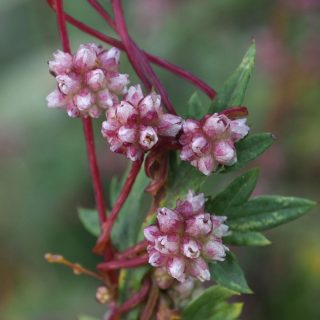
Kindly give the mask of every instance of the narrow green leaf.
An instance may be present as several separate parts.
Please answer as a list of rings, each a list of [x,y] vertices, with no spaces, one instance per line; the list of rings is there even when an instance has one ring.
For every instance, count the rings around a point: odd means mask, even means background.
[[[81,222],[87,231],[96,237],[100,236],[100,228],[98,214],[96,210],[95,209],[91,209],[83,208],[79,207],[81,208],[78,208],[78,212],[79,218]]]
[[[184,320],[205,319],[211,319],[215,308],[225,302],[229,298],[237,293],[233,291],[223,287],[217,285],[211,287],[207,289],[197,298],[189,303],[183,311],[182,313],[182,317]]]
[[[236,143],[237,157],[237,161],[234,166],[226,167],[221,171],[224,173],[239,169],[245,166],[251,161],[255,159],[271,146],[274,140],[274,136],[270,133],[258,133],[254,134],[250,134],[245,138]]]
[[[247,283],[243,272],[236,258],[232,253],[228,252],[225,261],[221,262],[211,263],[209,266],[211,275],[216,282],[225,287],[231,290],[241,293],[245,293],[249,294],[253,292],[249,287]]]
[[[310,210],[316,203],[307,199],[291,197],[273,196],[258,196],[240,206],[230,209],[228,224],[232,230],[243,231],[251,230],[258,231],[269,229],[293,220],[301,216]]]
[[[205,115],[208,113],[208,109],[202,102],[200,96],[200,95],[197,91],[193,93],[188,102],[188,112],[187,117],[190,118],[196,119],[200,119]]]
[[[256,52],[256,48],[255,43],[252,43],[239,66],[236,70],[230,77],[219,92],[215,99],[210,107],[210,112],[220,112],[229,107],[234,106],[240,106],[243,102],[245,94],[254,66]]]
[[[243,203],[248,200],[256,185],[257,180],[259,172],[257,168],[255,168],[238,177],[225,188],[225,190],[220,193],[215,197],[213,199],[209,199],[206,204],[207,211],[220,215],[228,215],[228,211],[230,207],[242,204]]]
[[[233,231],[230,235],[224,238],[224,243],[227,244],[235,245],[240,246],[265,246],[271,244],[271,241],[264,236],[264,235],[259,232],[248,231],[246,232],[241,232]]]
[[[140,229],[146,214],[146,212],[150,202],[150,198],[144,191],[149,182],[149,181],[143,170],[141,170],[134,184],[131,192],[123,206],[113,227],[111,237],[113,242],[117,249],[121,251],[135,244],[137,240]]]

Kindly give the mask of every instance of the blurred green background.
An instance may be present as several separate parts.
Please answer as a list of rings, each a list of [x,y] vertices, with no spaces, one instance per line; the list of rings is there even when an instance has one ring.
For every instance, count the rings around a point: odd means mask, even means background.
[[[45,97],[54,88],[54,79],[48,75],[47,61],[55,49],[60,47],[54,16],[44,1],[18,0],[0,0],[0,95],[1,99],[0,120],[0,320],[55,320],[76,319],[79,314],[101,315],[105,310],[95,302],[95,280],[74,276],[67,268],[47,264],[43,258],[44,252],[56,252],[92,268],[98,260],[90,251],[95,240],[83,230],[77,218],[76,206],[94,207],[80,120],[68,119],[64,111],[46,109]],[[319,200],[320,162],[319,124],[320,112],[320,0],[201,0],[132,0],[124,2],[131,34],[144,49],[167,59],[193,72],[218,89],[239,63],[252,38],[256,39],[258,51],[257,65],[246,99],[250,114],[249,120],[253,131],[270,130],[278,136],[275,144],[255,165],[261,165],[260,181],[255,194],[265,193],[302,196]],[[245,305],[243,319],[254,320],[301,319],[320,320],[320,307],[317,302],[320,295],[320,220],[316,209],[305,217],[267,233],[273,244],[265,248],[240,248],[238,253],[255,295],[244,297]],[[98,153],[107,190],[111,176],[122,173],[127,163],[121,156],[111,155],[99,133],[100,119],[96,128]],[[179,112],[185,115],[187,99],[196,90],[184,81],[156,68]],[[105,33],[112,34],[108,27],[84,0],[65,0],[67,11]],[[70,27],[73,50],[81,43],[94,40]],[[133,74],[124,55],[122,55],[122,71]],[[218,189],[222,187],[219,183],[214,184]],[[131,79],[134,84],[136,79],[132,74]],[[208,187],[208,193],[214,191]]]

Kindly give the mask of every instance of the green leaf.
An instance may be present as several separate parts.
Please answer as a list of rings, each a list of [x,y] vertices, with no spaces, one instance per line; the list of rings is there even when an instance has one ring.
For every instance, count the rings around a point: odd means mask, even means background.
[[[255,159],[263,153],[267,149],[271,146],[274,140],[274,136],[270,133],[257,133],[255,134],[251,134],[243,139],[236,143],[237,157],[237,161],[234,165],[229,167],[225,167],[222,171],[224,173],[239,169],[243,167],[251,161]]]
[[[271,244],[271,240],[270,242],[264,235],[259,232],[255,232],[251,231],[243,232],[232,231],[232,233],[228,236],[223,239],[225,244],[237,245],[240,246],[265,246]]]
[[[97,210],[93,209],[81,208],[82,207],[78,208],[78,212],[79,218],[81,222],[87,231],[96,237],[99,237],[100,233],[100,228],[99,219],[98,215]]]
[[[208,109],[202,102],[200,96],[200,95],[197,91],[193,93],[188,102],[188,109],[187,118],[200,119],[205,115],[208,113]]]
[[[269,229],[293,220],[301,216],[310,210],[316,203],[307,199],[291,197],[275,196],[258,196],[240,206],[233,208],[230,212],[228,224],[232,230],[243,231],[251,230],[258,231]]]
[[[252,43],[239,66],[236,70],[230,77],[219,92],[212,104],[209,111],[213,113],[216,112],[220,112],[229,107],[234,106],[240,106],[243,102],[245,94],[254,66],[256,52],[256,48],[255,43]]]
[[[221,315],[222,308],[223,310],[225,306],[233,306],[224,302],[227,301],[226,300],[237,293],[233,291],[223,287],[217,285],[211,287],[207,289],[197,298],[189,303],[183,311],[182,313],[182,317],[184,320],[205,319],[207,320],[212,319],[218,320],[223,318],[213,318],[215,311],[219,311]],[[235,319],[234,317],[229,319]]]
[[[220,215],[228,215],[228,211],[230,207],[242,204],[243,203],[248,200],[256,185],[257,180],[259,172],[257,168],[255,168],[242,175],[238,177],[225,188],[225,190],[220,193],[215,197],[213,199],[209,199],[206,204],[207,211]]]
[[[112,241],[118,250],[122,251],[136,243],[140,229],[144,219],[150,202],[150,198],[144,191],[148,184],[149,180],[145,174],[144,170],[140,170],[140,171],[129,195],[120,212],[114,225],[112,229],[111,237]]]
[[[247,283],[243,272],[236,258],[232,253],[228,252],[225,261],[221,262],[211,263],[209,264],[210,272],[213,278],[216,282],[225,287],[231,290],[241,293],[252,293],[252,291],[249,287]]]

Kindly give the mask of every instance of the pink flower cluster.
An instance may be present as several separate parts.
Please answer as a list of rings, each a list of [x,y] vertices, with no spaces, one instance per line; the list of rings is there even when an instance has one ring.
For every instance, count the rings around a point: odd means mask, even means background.
[[[217,168],[219,164],[230,166],[234,164],[237,160],[237,157],[234,143],[238,141],[247,135],[249,131],[249,128],[246,124],[246,118],[231,120],[225,115],[216,113],[212,115],[206,115],[203,119],[199,120],[188,119],[184,122],[181,135],[179,141],[182,146],[182,149],[180,155],[181,159],[189,162],[205,175],[208,175]]]
[[[210,280],[210,273],[208,268],[207,261],[223,261],[228,249],[222,242],[222,237],[227,234],[228,228],[224,223],[227,217],[219,216],[215,216],[204,212],[204,205],[205,201],[203,193],[195,194],[190,190],[185,200],[178,200],[175,209],[161,208],[157,210],[157,224],[148,226],[144,230],[144,234],[149,244],[147,248],[149,256],[149,263],[155,267],[161,267],[174,278],[181,282],[191,278],[196,278],[202,281]]]
[[[120,53],[118,49],[114,48],[106,50],[92,43],[81,45],[74,55],[57,50],[53,55],[54,59],[48,63],[50,71],[54,76],[57,82],[57,88],[47,96],[48,107],[65,107],[70,117],[89,117],[97,118],[109,107],[118,102],[118,95],[126,94],[128,81],[128,75],[124,74],[120,74],[118,70]]]
[[[163,112],[161,105],[161,97],[153,92],[144,97],[140,85],[130,87],[124,100],[115,104],[107,110],[106,114],[107,120],[102,123],[102,134],[109,142],[111,151],[124,154],[133,161],[140,159],[143,153],[153,148],[158,142],[161,137],[173,138],[177,136],[182,127],[182,119],[178,116]]]

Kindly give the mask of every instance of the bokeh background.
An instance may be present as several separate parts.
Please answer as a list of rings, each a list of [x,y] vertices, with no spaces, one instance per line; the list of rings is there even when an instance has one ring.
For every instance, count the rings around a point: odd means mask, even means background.
[[[46,109],[45,97],[54,86],[53,78],[48,75],[47,61],[59,44],[54,15],[43,0],[0,0],[0,173],[0,318],[6,320],[55,320],[76,319],[79,314],[101,315],[105,309],[95,302],[95,280],[75,276],[68,270],[61,266],[47,264],[43,258],[45,252],[58,252],[70,259],[92,268],[98,260],[90,251],[95,239],[84,231],[77,217],[76,206],[94,207],[80,120],[68,119],[63,111]],[[260,181],[255,194],[265,193],[302,196],[318,200],[320,183],[320,36],[320,0],[201,0],[132,0],[124,1],[131,34],[143,48],[190,70],[218,89],[239,63],[252,38],[256,39],[258,51],[256,68],[246,99],[253,131],[269,130],[277,135],[276,143],[255,165],[261,165]],[[267,233],[273,244],[265,248],[242,248],[237,251],[255,295],[242,298],[246,302],[242,319],[252,320],[303,319],[313,320],[320,319],[320,219],[316,208],[309,215]],[[181,114],[185,114],[187,101],[195,89],[185,82],[161,70],[156,69],[167,88],[175,106]],[[111,155],[99,134],[99,120],[96,129],[99,158],[107,190],[111,176],[123,173],[126,163],[122,157]],[[84,0],[66,0],[67,11],[105,33],[112,34],[109,28]],[[93,39],[70,27],[73,48]],[[124,54],[122,60],[123,71],[132,73]],[[131,76],[133,84],[137,78]]]

